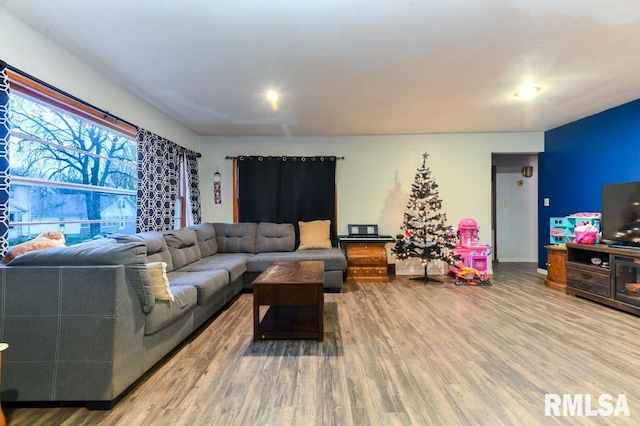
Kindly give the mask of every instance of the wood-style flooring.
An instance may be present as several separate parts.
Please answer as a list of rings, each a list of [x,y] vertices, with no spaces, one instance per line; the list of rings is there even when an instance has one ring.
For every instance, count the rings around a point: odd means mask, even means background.
[[[425,284],[400,276],[390,283],[347,283],[340,294],[325,294],[325,318],[324,341],[282,341],[252,342],[252,294],[242,294],[233,304],[143,378],[119,404],[109,411],[92,411],[79,407],[27,408],[4,408],[10,425],[416,425],[640,424],[640,318],[546,287],[534,264],[496,264],[491,287],[457,287],[450,281],[443,284]],[[624,393],[631,417],[545,417],[545,398],[547,394],[592,394],[592,409],[598,409],[598,395],[611,394],[615,401]]]

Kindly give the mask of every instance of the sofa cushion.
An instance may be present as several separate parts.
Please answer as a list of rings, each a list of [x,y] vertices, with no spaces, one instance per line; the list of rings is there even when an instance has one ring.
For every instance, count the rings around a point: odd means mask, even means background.
[[[191,286],[196,288],[197,292],[197,304],[204,305],[208,303],[210,299],[217,296],[226,294],[226,288],[229,284],[229,275],[226,270],[216,270],[218,271],[195,272],[173,272],[167,275],[172,289],[184,286]]]
[[[155,300],[169,300],[173,301],[174,297],[171,291],[167,275],[166,268],[167,264],[164,262],[152,262],[147,264],[147,268],[149,271],[154,292]]]
[[[215,229],[212,223],[204,223],[191,226],[192,229],[196,232],[197,242],[200,248],[201,253],[201,257],[205,257],[210,256],[218,252],[218,247],[215,233]]]
[[[345,271],[347,267],[347,261],[341,249],[337,248],[329,249],[307,250],[297,250],[293,252],[282,252],[260,253],[250,258],[247,263],[247,271],[252,272],[260,272],[265,270],[272,263],[276,261],[290,261],[313,260],[322,260],[325,264],[325,271],[337,270],[338,271]]]
[[[256,235],[257,223],[214,223],[216,238],[218,245],[218,251],[224,253],[255,253],[256,241]]]
[[[217,253],[216,255],[210,256],[188,265],[180,269],[180,271],[193,272],[223,270],[228,272],[230,282],[232,282],[241,276],[247,269],[247,261],[254,255],[247,253]]]
[[[174,297],[174,301],[156,301],[153,310],[145,316],[145,335],[150,335],[164,328],[172,323],[177,319],[190,312],[194,309],[197,303],[197,291],[195,287],[189,286],[173,287],[172,290]]]
[[[147,246],[147,262],[155,262],[159,261],[167,263],[167,272],[173,271],[174,267],[171,255],[165,239],[162,233],[155,231],[149,231],[136,234],[136,236],[144,240]]]
[[[198,245],[195,230],[188,228],[182,228],[182,229],[163,231],[162,233],[171,254],[173,265],[173,270],[176,271],[183,267],[200,259],[201,255],[200,249]]]
[[[146,244],[147,254],[147,263],[154,262],[165,262],[167,265],[167,272],[173,271],[173,265],[170,252],[163,236],[162,233],[154,231],[149,231],[133,235],[121,234],[113,234],[109,237],[119,242],[127,242],[142,241]]]
[[[8,266],[77,266],[100,265],[125,265],[125,274],[139,298],[144,312],[149,312],[154,308],[155,300],[151,278],[146,266],[146,244],[141,241],[135,241],[118,244],[114,239],[106,238],[70,246],[53,248],[26,253],[14,259]]]
[[[317,221],[303,222],[298,222],[300,235],[300,242],[298,250],[315,249],[328,249],[332,247],[332,244],[330,238],[330,228],[331,220],[315,220]]]
[[[289,252],[295,250],[295,230],[293,224],[281,224],[260,222],[257,226],[256,237],[256,253],[269,252]]]

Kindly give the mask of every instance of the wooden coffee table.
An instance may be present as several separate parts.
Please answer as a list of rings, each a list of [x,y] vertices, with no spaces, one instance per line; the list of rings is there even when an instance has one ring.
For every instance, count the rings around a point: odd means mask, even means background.
[[[253,281],[254,313],[254,341],[273,339],[312,339],[323,340],[324,278],[324,261],[291,261],[287,262],[274,262]],[[261,306],[270,306],[261,318]]]

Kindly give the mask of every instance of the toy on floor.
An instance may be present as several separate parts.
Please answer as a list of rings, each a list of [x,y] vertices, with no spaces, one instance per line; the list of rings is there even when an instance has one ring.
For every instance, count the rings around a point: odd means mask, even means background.
[[[463,266],[459,270],[456,274],[456,280],[468,283],[473,285],[479,283],[477,282],[489,281],[490,278],[487,272],[481,272],[471,267]]]
[[[488,268],[488,260],[491,253],[491,246],[479,244],[479,227],[477,221],[471,218],[464,218],[458,222],[458,241],[457,247],[451,251],[459,256],[463,259],[454,265],[450,265],[450,272],[455,275],[464,268],[469,268],[485,274]]]

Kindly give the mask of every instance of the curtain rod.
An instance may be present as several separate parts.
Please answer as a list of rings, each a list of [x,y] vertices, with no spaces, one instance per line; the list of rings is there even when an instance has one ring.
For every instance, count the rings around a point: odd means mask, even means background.
[[[180,145],[179,152],[181,155],[185,153],[185,151],[190,151],[194,153],[195,153],[197,158],[201,158],[202,156],[202,154],[181,146]]]
[[[101,108],[95,106],[83,100],[64,91],[29,74],[9,64],[6,64],[7,68],[12,71],[25,77],[43,86],[69,98],[83,105],[93,109],[103,114],[116,120],[131,126],[137,129],[140,127],[113,114]]]
[[[246,156],[226,156],[225,159],[228,160],[235,160],[240,158],[241,157],[260,157],[264,158],[275,157],[291,157],[289,158],[298,157],[325,157],[330,158],[328,157],[333,157],[337,160],[344,160],[345,158],[344,156],[338,157],[340,156],[333,156],[329,155],[323,156],[314,155],[304,156],[255,156],[257,155],[250,156],[244,155]]]

